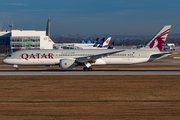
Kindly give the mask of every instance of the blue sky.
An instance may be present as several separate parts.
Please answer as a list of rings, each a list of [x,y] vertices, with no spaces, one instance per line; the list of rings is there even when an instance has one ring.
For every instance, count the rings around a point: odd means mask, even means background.
[[[124,35],[151,35],[156,33],[159,29],[165,25],[170,24],[172,25],[172,30],[171,28],[170,34],[180,33],[180,0],[0,0],[0,22],[2,22],[4,29],[8,29],[7,24],[14,23],[14,29],[42,30],[45,30],[47,19],[50,15],[51,21],[51,34],[70,35],[68,34],[75,35],[77,34],[82,35],[104,34],[108,34],[117,35],[117,34]]]

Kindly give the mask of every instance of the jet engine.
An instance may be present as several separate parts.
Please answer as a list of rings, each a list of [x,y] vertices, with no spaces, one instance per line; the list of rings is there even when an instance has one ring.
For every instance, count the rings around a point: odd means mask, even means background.
[[[75,68],[77,64],[74,59],[61,59],[59,65],[60,69],[66,70]]]

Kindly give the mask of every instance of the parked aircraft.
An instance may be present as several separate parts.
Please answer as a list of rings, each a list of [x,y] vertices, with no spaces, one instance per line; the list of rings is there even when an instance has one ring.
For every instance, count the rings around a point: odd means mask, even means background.
[[[80,43],[83,44],[91,44],[93,39],[91,37],[90,39],[86,41],[86,38],[83,39],[83,41],[82,39]]]
[[[114,40],[109,46],[104,47],[103,48],[101,44],[101,47],[83,47],[77,49],[90,49],[88,50],[95,49],[115,49],[114,46]]]
[[[101,43],[102,45],[105,39],[105,37],[104,37],[99,41],[97,40],[100,38],[97,38],[94,45],[92,46],[94,47],[98,47]]]
[[[82,44],[85,44],[86,40],[86,38],[83,39],[83,41],[82,39],[80,43]]]
[[[115,49],[114,46],[115,41],[114,41],[106,48],[109,49]]]
[[[98,40],[99,38],[96,39],[95,43],[92,42],[92,38],[90,38],[86,43],[86,38],[85,38],[80,42],[82,43],[68,43],[54,44],[53,47],[55,49],[89,49],[100,46],[101,44],[101,47],[107,44],[108,42],[106,39],[106,43],[104,42],[105,38],[104,38],[99,41]]]
[[[112,37],[108,37],[105,41],[101,41],[103,42],[101,43],[96,47],[101,48],[109,45],[111,38]]]
[[[105,36],[104,39],[103,37],[99,43],[97,39],[96,40],[96,41],[93,46],[87,46],[79,47],[79,49],[107,49],[108,47],[107,46],[109,45],[111,38],[112,37],[108,37],[105,41]],[[113,46],[114,46],[114,45],[113,44]]]
[[[85,70],[92,70],[92,65],[104,65],[111,64],[115,65],[120,64],[130,64],[141,63],[159,59],[165,57],[171,53],[169,52],[162,52],[163,46],[166,40],[166,39],[171,27],[171,25],[167,25],[162,28],[155,36],[144,48],[140,49],[125,49],[127,50],[121,49],[96,49],[88,50],[90,49],[68,50],[20,50],[12,53],[6,56],[3,60],[4,63],[14,65],[17,71],[18,69],[18,65],[59,65],[60,69],[64,70],[68,70],[76,67],[81,65],[86,66],[82,69]]]
[[[175,50],[175,44],[173,43],[165,43],[164,47],[164,51],[170,50],[171,51]]]
[[[93,39],[91,37],[87,42],[86,44],[91,44]]]

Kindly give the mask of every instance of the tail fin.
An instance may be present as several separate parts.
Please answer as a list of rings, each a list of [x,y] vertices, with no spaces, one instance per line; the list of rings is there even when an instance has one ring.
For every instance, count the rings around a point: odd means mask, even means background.
[[[98,43],[99,45],[99,40],[98,42],[99,38],[96,38],[96,40],[93,46],[93,47],[97,47]]]
[[[104,38],[102,38],[98,46],[96,47],[101,48],[102,48],[102,46],[105,40],[105,36]]]
[[[171,27],[171,25],[167,25],[163,27],[153,38],[144,48],[145,49],[155,49],[161,51],[163,50],[163,47],[167,38],[169,32]]]
[[[87,42],[87,44],[91,44],[92,42],[92,38],[90,38]]]
[[[110,42],[111,38],[112,37],[108,37],[104,42],[102,46],[105,47],[103,46],[108,46]]]
[[[109,45],[107,49],[113,49],[114,47],[114,45],[115,41],[114,41],[110,44],[112,45]]]
[[[86,38],[83,39],[83,41],[82,39],[80,43],[82,44],[85,44],[86,40]]]

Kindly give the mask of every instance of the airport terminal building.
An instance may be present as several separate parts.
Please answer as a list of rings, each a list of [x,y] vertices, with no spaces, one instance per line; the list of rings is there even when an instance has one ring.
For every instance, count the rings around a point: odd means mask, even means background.
[[[10,31],[0,31],[0,54],[6,54],[10,52],[13,52],[17,50],[24,49],[53,49],[53,46],[54,42],[46,35],[46,31],[42,31],[28,30],[12,30]]]

